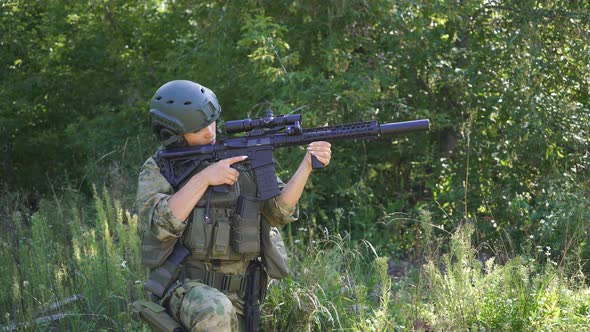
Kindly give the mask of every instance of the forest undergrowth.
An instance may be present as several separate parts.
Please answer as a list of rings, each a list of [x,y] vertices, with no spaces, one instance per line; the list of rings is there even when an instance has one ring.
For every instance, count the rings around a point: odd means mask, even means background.
[[[452,232],[441,231],[426,210],[415,216],[422,229],[424,245],[418,259],[402,260],[390,256],[374,243],[353,240],[344,232],[317,231],[311,240],[305,231],[282,230],[290,246],[292,275],[285,280],[272,280],[262,311],[262,326],[265,331],[323,331],[327,330],[380,331],[450,331],[473,330],[548,331],[590,330],[590,289],[582,272],[574,273],[551,259],[541,262],[538,258],[521,255],[504,259],[507,254],[484,258],[472,243],[476,225],[467,222]],[[20,195],[2,196],[2,219],[5,232],[0,243],[0,306],[3,310],[0,331],[112,330],[125,331],[149,330],[132,314],[129,304],[147,296],[141,287],[147,271],[141,266],[136,216],[105,188],[95,188],[93,199],[87,201],[73,194],[42,201],[35,212],[28,211]]]

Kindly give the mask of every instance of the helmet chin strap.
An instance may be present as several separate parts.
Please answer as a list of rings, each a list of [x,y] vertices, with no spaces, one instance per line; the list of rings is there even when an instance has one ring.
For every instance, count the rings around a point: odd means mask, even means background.
[[[162,129],[161,129],[159,134],[162,144],[166,147],[174,145],[175,146],[180,147],[187,146],[188,144],[185,139],[183,135],[178,135],[169,130],[169,129],[164,128]]]
[[[188,144],[184,138],[183,136],[182,136],[177,135],[173,136],[164,141],[163,140],[163,145],[167,147],[170,146],[183,147],[188,145]]]

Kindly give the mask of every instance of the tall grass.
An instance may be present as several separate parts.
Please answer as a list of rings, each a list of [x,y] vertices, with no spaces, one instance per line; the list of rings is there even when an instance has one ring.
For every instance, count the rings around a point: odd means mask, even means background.
[[[421,282],[424,295],[421,306],[421,315],[431,328],[437,331],[460,331],[475,330],[498,331],[590,331],[590,290],[586,285],[568,277],[560,270],[551,264],[539,265],[535,260],[518,257],[509,260],[506,264],[498,265],[493,257],[483,262],[479,260],[471,244],[471,238],[474,228],[468,224],[459,229],[451,238],[450,252],[437,261],[431,261],[425,265]]]
[[[2,294],[0,301],[2,307],[1,330],[39,330],[56,328],[62,330],[89,330],[99,327],[117,330],[129,328],[141,330],[141,325],[132,320],[127,309],[129,303],[143,295],[140,280],[144,279],[144,273],[140,262],[137,232],[137,217],[124,210],[119,202],[104,189],[101,193],[95,192],[93,200],[94,209],[74,195],[48,201],[42,201],[37,212],[29,215],[22,213],[23,203],[13,198],[12,214],[3,214],[3,226],[10,227],[10,237],[3,236],[0,257],[2,275],[0,279]]]
[[[404,302],[392,296],[392,280],[388,274],[388,258],[378,256],[370,243],[358,244],[351,243],[349,239],[338,236],[326,236],[310,246],[301,247],[292,254],[291,262],[293,273],[287,280],[271,283],[263,309],[263,328],[268,331],[314,331],[337,330],[388,331],[402,328],[403,316],[397,308],[405,306]]]

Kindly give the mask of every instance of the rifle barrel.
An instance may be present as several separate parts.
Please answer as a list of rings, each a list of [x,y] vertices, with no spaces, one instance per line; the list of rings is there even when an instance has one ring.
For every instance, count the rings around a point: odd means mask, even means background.
[[[420,120],[409,121],[401,122],[390,123],[380,124],[379,129],[380,135],[395,135],[418,131],[425,131],[430,129],[430,123],[428,119],[422,119]]]

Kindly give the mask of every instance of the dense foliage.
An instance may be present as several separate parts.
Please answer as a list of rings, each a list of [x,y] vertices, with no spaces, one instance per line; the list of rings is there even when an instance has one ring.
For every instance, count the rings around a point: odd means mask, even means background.
[[[59,205],[74,194],[77,206],[98,199],[92,184],[105,185],[131,214],[137,171],[157,145],[150,135],[147,121],[148,101],[157,87],[172,79],[192,79],[212,89],[220,99],[225,120],[260,116],[270,107],[278,114],[301,112],[306,127],[374,119],[385,122],[430,118],[432,125],[431,133],[419,133],[377,142],[353,142],[334,144],[333,163],[324,171],[314,175],[301,202],[302,222],[285,230],[294,248],[296,241],[311,242],[325,231],[354,240],[368,239],[387,257],[417,261],[427,252],[445,251],[446,237],[462,224],[474,225],[473,242],[479,258],[497,257],[500,264],[520,255],[539,263],[534,269],[556,264],[570,275],[588,271],[590,215],[590,3],[586,1],[550,0],[479,0],[457,1],[430,0],[226,1],[4,1],[0,2],[0,183],[5,193],[19,193],[6,198],[0,226],[6,231],[0,237],[2,251],[17,247],[16,254],[2,257],[19,265],[18,252],[38,235],[39,219],[29,215],[49,202]],[[297,148],[277,152],[280,176],[287,179],[304,154]],[[67,234],[62,243],[46,247],[71,256],[72,239],[89,239],[95,235]],[[13,282],[23,287],[25,266]],[[94,226],[96,210],[84,222]],[[63,270],[78,269],[78,265],[68,266],[63,258]]]

